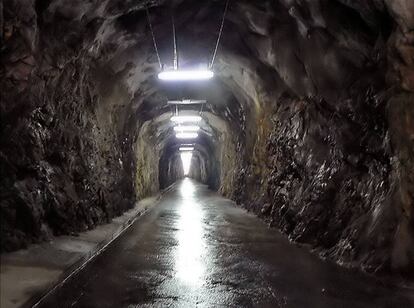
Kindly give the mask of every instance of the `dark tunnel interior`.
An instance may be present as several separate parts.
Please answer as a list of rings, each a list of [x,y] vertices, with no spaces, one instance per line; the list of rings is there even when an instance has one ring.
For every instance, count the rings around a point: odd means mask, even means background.
[[[298,0],[230,1],[213,68],[214,77],[207,81],[166,82],[157,78],[160,69],[146,13],[147,7],[163,70],[173,69],[172,15],[176,32],[179,69],[208,69],[218,36],[225,1],[162,0],[144,1],[114,0],[94,1],[32,0],[7,0],[0,2],[0,71],[1,103],[0,171],[1,252],[10,252],[63,235],[76,234],[108,222],[133,207],[137,201],[157,193],[185,176],[180,147],[193,146],[190,169],[187,175],[252,212],[295,242],[304,244],[324,258],[345,266],[373,273],[408,273],[414,270],[414,3],[410,0]],[[179,115],[200,116],[198,138],[186,140],[176,138],[172,117],[179,109]],[[170,100],[205,100],[206,104],[170,105]]]

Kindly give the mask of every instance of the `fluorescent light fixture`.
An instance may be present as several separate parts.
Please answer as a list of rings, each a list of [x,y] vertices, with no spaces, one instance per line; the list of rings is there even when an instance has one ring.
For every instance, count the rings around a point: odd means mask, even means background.
[[[199,126],[195,125],[187,125],[185,126],[176,126],[174,127],[174,131],[179,132],[197,132],[200,128]]]
[[[192,152],[184,152],[180,154],[183,166],[184,175],[186,176],[190,173],[189,172],[191,166],[192,154],[193,156]]]
[[[194,147],[179,147],[179,151],[182,152],[189,151],[193,151],[194,149]]]
[[[160,72],[157,77],[161,80],[168,81],[183,81],[200,80],[204,80],[211,79],[214,75],[213,71],[207,70],[174,70],[170,71],[166,71]]]
[[[183,105],[200,104],[204,104],[208,101],[204,100],[198,100],[184,99],[180,101],[176,100],[172,100],[167,102],[167,104],[172,105]]]
[[[176,134],[176,138],[181,139],[193,139],[198,137],[198,133],[196,132],[181,132]]]
[[[197,122],[201,121],[202,118],[199,116],[173,116],[172,118],[171,116],[171,121],[174,122],[180,123],[187,122]]]

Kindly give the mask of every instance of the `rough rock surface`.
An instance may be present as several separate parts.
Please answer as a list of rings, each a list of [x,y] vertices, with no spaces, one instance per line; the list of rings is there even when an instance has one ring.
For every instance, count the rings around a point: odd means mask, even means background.
[[[178,152],[179,142],[175,139],[169,118],[173,111],[166,103],[168,99],[194,98],[209,100],[203,111],[200,136],[196,142],[191,175],[263,217],[294,240],[318,249],[322,255],[339,263],[373,272],[396,270],[407,273],[413,270],[414,262],[414,39],[414,4],[411,0],[327,1],[257,1],[231,1],[215,66],[216,79],[205,84],[165,85],[156,80],[158,69],[143,2],[113,0],[80,2],[53,0],[8,0],[0,5],[1,43],[0,57],[1,113],[0,168],[1,250],[13,250],[56,234],[78,232],[105,221],[127,209],[138,199],[170,184],[183,175]],[[171,67],[171,12],[175,16],[181,68],[209,62],[214,45],[224,3],[220,1],[148,1],[161,58],[166,68]],[[194,108],[183,112],[200,112]]]

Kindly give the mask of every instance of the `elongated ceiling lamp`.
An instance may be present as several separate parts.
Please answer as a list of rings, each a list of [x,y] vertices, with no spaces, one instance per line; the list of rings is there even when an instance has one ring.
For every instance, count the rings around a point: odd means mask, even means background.
[[[188,99],[184,99],[182,100],[170,100],[166,103],[169,105],[175,105],[173,106],[180,105],[198,105],[207,103],[207,101],[205,100],[196,100]]]
[[[174,127],[174,131],[179,132],[197,132],[200,128],[199,126],[195,125],[179,125]]]
[[[191,122],[200,122],[202,120],[201,116],[187,116],[181,115],[183,116],[176,115],[174,116],[172,116],[171,119],[172,122],[180,123]]]
[[[174,55],[173,62],[174,66],[173,70],[164,70],[162,65],[157,46],[155,37],[150,18],[149,13],[147,5],[146,8],[147,17],[153,41],[154,48],[156,52],[159,64],[162,71],[158,75],[158,79],[165,81],[185,81],[206,80],[210,79],[214,77],[214,73],[212,69],[219,45],[222,34],[225,18],[229,4],[229,0],[227,0],[226,3],[222,19],[218,36],[212,58],[209,64],[208,69],[202,70],[179,70],[178,65],[178,57],[177,48],[176,33],[175,28],[174,17],[172,16],[173,39]]]
[[[181,139],[193,139],[198,137],[198,132],[200,128],[200,126],[193,124],[202,120],[201,116],[196,116],[186,115],[188,116],[183,115],[179,116],[178,106],[176,106],[176,108],[175,115],[171,117],[171,121],[175,123],[174,130],[176,133],[176,138]],[[186,125],[182,124],[185,123],[190,123]]]
[[[181,152],[192,151],[194,150],[194,147],[179,147],[179,151]]]
[[[157,75],[160,80],[169,81],[183,81],[202,80],[206,80],[210,79],[214,77],[214,73],[212,71],[208,70],[173,70],[169,71],[165,71],[161,72]]]
[[[158,74],[158,79],[166,81],[182,81],[203,80],[207,80],[212,78],[215,74],[210,70],[179,70],[178,65],[178,59],[177,44],[175,27],[174,18],[172,17],[173,38],[174,56],[173,61],[174,65],[174,69],[167,71],[163,71]]]
[[[179,132],[181,133],[177,133],[176,136],[177,139],[194,139],[198,137],[198,133],[196,132]]]

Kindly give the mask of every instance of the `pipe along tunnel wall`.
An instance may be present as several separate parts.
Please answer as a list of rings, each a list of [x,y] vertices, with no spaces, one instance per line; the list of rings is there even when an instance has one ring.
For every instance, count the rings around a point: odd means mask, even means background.
[[[229,9],[223,39],[214,68],[217,77],[206,83],[171,85],[156,80],[158,69],[142,1],[107,0],[86,2],[11,0],[0,5],[1,35],[1,115],[0,168],[1,251],[16,250],[57,235],[76,233],[106,222],[133,206],[134,202],[167,186],[183,175],[171,122],[167,99],[193,98],[207,99],[190,175],[260,216],[294,241],[308,244],[322,255],[343,265],[361,268],[370,272],[412,272],[414,255],[413,229],[414,169],[414,71],[414,6],[411,0],[349,1],[233,1]],[[220,1],[184,1],[174,3],[181,67],[208,62],[223,7]],[[152,1],[150,9],[161,57],[167,65],[172,65],[169,1]]]

